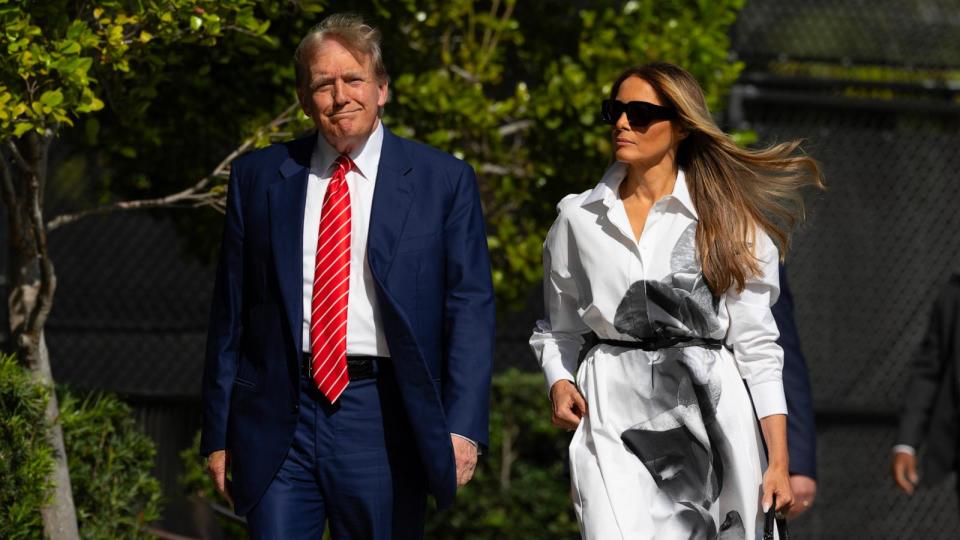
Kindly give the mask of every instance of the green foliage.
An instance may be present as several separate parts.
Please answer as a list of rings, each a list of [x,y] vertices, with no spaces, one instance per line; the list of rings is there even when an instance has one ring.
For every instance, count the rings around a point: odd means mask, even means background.
[[[142,530],[143,525],[160,518],[160,484],[150,473],[154,460],[155,450],[149,438],[137,430],[130,408],[114,397],[106,395],[91,395],[82,399],[61,390],[60,420],[70,467],[72,488],[82,538],[111,539],[153,538]],[[10,356],[3,354],[0,358],[0,501],[0,530],[3,538],[18,539],[38,538],[42,536],[41,508],[50,500],[52,486],[53,450],[47,438],[48,426],[43,415],[49,399],[49,389],[38,382]]]
[[[548,538],[554,539],[580,538],[571,501],[569,480],[566,469],[569,434],[551,425],[549,404],[542,375],[526,373],[512,369],[493,377],[490,449],[482,456],[474,478],[458,495],[456,504],[450,510],[430,515],[427,526],[427,538],[513,539]]]
[[[384,50],[393,78],[393,102],[388,104],[385,122],[394,130],[441,148],[467,160],[477,169],[485,206],[496,288],[501,305],[509,307],[526,297],[531,285],[540,277],[541,240],[554,215],[554,205],[564,194],[586,190],[596,184],[611,156],[609,129],[598,122],[598,106],[618,74],[627,67],[656,60],[670,61],[688,69],[704,87],[710,107],[717,111],[743,65],[728,60],[728,31],[744,1],[670,0],[597,0],[581,10],[574,3],[557,0],[496,1],[488,4],[467,0],[406,0],[399,5],[373,1],[379,27],[386,29]]]
[[[117,398],[106,394],[93,394],[80,398],[64,392],[60,406],[61,420],[70,468],[72,486],[81,536],[92,539],[110,538],[117,539],[154,538],[143,530],[143,526],[160,518],[161,504],[161,489],[159,481],[151,475],[156,450],[151,440],[137,428],[131,409]]]
[[[670,60],[690,70],[705,88],[710,106],[717,111],[743,65],[729,59],[728,32],[744,0],[598,0],[584,4],[559,0],[397,0],[362,0],[332,4],[329,9],[358,11],[383,31],[385,60],[393,81],[384,123],[400,134],[418,139],[465,159],[477,169],[487,220],[498,306],[516,307],[540,276],[541,243],[560,197],[593,187],[610,159],[609,129],[597,122],[597,107],[616,75],[626,67],[654,60]],[[205,175],[247,135],[294,101],[291,53],[299,40],[328,10],[326,1],[238,0],[231,2],[179,0],[162,3],[105,2],[102,12],[62,0],[49,9],[0,8],[0,20],[14,24],[4,38],[18,48],[23,38],[53,58],[71,25],[82,24],[99,39],[64,49],[72,55],[89,59],[96,78],[82,84],[106,105],[64,134],[67,141],[87,158],[62,162],[71,166],[55,172],[50,192],[55,200],[68,191],[59,185],[99,179],[79,188],[86,206],[123,198],[153,197],[184,188]],[[9,134],[21,124],[39,125],[30,115],[47,107],[72,120],[82,113],[77,104],[83,93],[56,70],[38,70],[3,60],[0,97],[6,111],[18,111],[0,131]],[[188,218],[180,214],[181,228],[191,236],[190,250],[209,259],[214,252],[220,223],[217,217]],[[145,28],[151,37],[145,44],[133,38],[109,56],[107,33],[119,25],[122,35],[133,36],[133,28]],[[302,117],[299,125],[286,127],[289,137],[310,126]],[[7,1],[0,6],[23,6],[27,0]],[[42,125],[55,120],[51,111]],[[111,23],[96,26],[101,17]]]
[[[0,355],[0,437],[0,523],[0,529],[6,539],[26,539],[39,537],[42,527],[41,516],[38,510],[50,500],[52,485],[50,476],[54,465],[52,449],[46,438],[45,409],[49,399],[48,389],[34,380],[10,355]]]
[[[500,540],[540,538],[562,539],[579,537],[573,512],[566,466],[568,435],[550,424],[550,411],[542,375],[521,372],[513,369],[494,376],[492,388],[491,437],[489,450],[481,458],[473,480],[459,493],[455,506],[443,512],[433,512],[428,518],[425,537],[440,539],[495,539]],[[222,501],[216,492],[198,457],[199,435],[192,447],[181,453],[185,470],[181,482],[187,491],[211,501]],[[219,518],[231,538],[245,538],[245,530],[235,522]]]
[[[106,0],[95,4],[62,0],[39,2],[28,0],[0,0],[0,24],[5,30],[0,36],[0,47],[6,52],[0,59],[0,139],[20,136],[33,129],[42,132],[48,129],[56,131],[61,124],[73,125],[74,118],[103,109],[106,104],[98,90],[96,73],[130,73],[132,59],[149,57],[152,50],[172,44],[214,45],[225,30],[232,29],[254,36],[263,36],[270,25],[254,16],[254,0],[235,0],[220,2],[205,0],[173,0],[141,2]]]

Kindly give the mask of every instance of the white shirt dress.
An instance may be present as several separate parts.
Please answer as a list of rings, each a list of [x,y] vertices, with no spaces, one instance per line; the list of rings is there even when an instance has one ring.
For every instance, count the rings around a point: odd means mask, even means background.
[[[649,212],[639,243],[635,239],[617,190],[626,173],[626,165],[615,162],[594,189],[564,198],[544,244],[545,319],[538,322],[530,341],[550,386],[562,379],[574,381],[586,399],[588,411],[573,436],[569,450],[574,502],[583,537],[589,540],[762,539],[761,484],[766,461],[757,417],[787,413],[781,377],[783,354],[776,342],[778,331],[770,309],[778,295],[778,250],[766,234],[757,232],[755,251],[763,274],[749,279],[742,293],[733,288],[718,297],[705,284],[695,245],[697,218],[683,171],[679,172],[672,194],[656,202]],[[722,340],[720,349],[694,346],[647,351],[601,343],[591,348],[578,366],[584,335],[592,331],[601,339],[628,341],[653,337],[674,336]]]

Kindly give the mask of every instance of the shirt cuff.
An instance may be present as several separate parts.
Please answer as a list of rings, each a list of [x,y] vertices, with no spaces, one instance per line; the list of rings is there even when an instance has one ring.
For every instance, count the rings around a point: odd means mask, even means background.
[[[761,419],[772,415],[781,414],[786,415],[788,410],[784,393],[783,386],[781,381],[769,381],[750,385],[750,389],[757,417]]]
[[[904,453],[912,456],[916,456],[916,450],[913,446],[904,444],[898,444],[893,447],[892,451],[894,454],[899,453]]]
[[[483,454],[477,442],[470,438],[456,433],[451,433],[451,435],[467,441],[477,448],[478,454],[479,455]]]
[[[562,360],[559,358],[543,365],[543,369],[547,384],[547,391],[549,396],[550,391],[556,382],[563,380],[568,380],[575,383],[575,379],[574,375],[564,364]]]

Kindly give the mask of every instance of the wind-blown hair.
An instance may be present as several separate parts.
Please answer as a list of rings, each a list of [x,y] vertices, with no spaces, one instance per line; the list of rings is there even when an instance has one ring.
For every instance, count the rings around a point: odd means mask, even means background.
[[[742,291],[747,280],[761,272],[755,249],[757,227],[762,228],[779,247],[782,261],[790,244],[790,233],[805,217],[802,189],[808,187],[825,188],[817,161],[797,151],[802,141],[796,140],[757,149],[742,149],[715,124],[708,110],[702,88],[688,71],[668,63],[652,63],[625,70],[612,86],[611,99],[615,99],[621,84],[630,77],[639,77],[652,85],[665,105],[677,109],[679,124],[688,134],[680,143],[677,152],[677,165],[684,170],[693,202],[699,217],[696,241],[705,280],[715,294],[722,294],[733,286]]]
[[[313,27],[301,41],[294,54],[296,82],[298,88],[302,88],[307,84],[306,77],[309,72],[306,65],[314,49],[325,39],[336,39],[349,50],[353,53],[363,55],[370,63],[378,82],[384,83],[390,80],[382,58],[381,47],[381,36],[380,31],[365,23],[360,15],[350,14],[332,14]]]

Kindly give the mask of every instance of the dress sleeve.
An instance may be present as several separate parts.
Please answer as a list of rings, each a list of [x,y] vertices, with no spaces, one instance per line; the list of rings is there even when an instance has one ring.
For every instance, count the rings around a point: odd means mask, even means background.
[[[562,212],[547,234],[543,250],[545,318],[538,321],[529,342],[545,375],[548,390],[559,380],[574,380],[579,352],[584,342],[583,335],[591,330],[583,323],[578,310],[579,294],[576,276],[579,266],[575,241],[569,231],[569,224]]]
[[[730,319],[726,342],[731,349],[741,376],[745,379],[751,394],[758,418],[779,414],[787,414],[787,406],[782,382],[783,360],[783,350],[777,343],[779,332],[771,310],[779,295],[779,261],[778,250],[770,238],[764,232],[757,232],[758,245],[757,252],[761,273],[747,280],[743,291],[737,292],[735,285],[726,294],[726,304]]]

